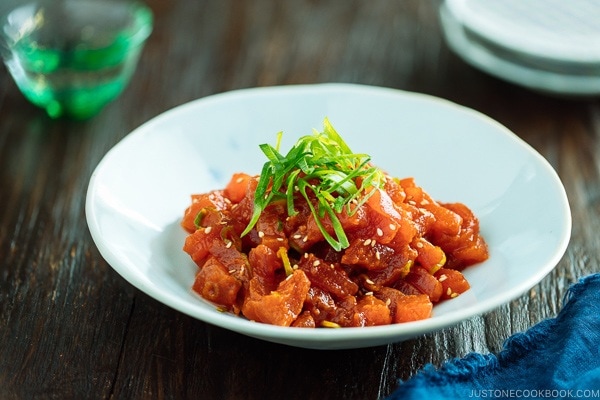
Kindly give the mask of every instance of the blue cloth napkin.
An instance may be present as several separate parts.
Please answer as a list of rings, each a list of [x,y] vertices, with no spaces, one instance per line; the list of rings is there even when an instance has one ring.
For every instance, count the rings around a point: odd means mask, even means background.
[[[438,369],[429,364],[409,380],[402,382],[387,400],[412,399],[526,398],[533,399],[567,399],[600,398],[600,273],[585,277],[570,287],[566,295],[563,308],[556,318],[544,320],[525,332],[513,335],[504,344],[503,349],[498,355],[471,353],[461,359],[450,360]]]

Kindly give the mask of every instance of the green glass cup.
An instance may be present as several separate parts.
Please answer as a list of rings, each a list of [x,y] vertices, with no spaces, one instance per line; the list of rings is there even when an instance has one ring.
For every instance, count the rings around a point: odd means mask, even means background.
[[[87,119],[97,114],[107,104],[119,96],[128,84],[135,69],[145,42],[153,28],[153,15],[148,7],[138,2],[110,0],[55,0],[30,3],[15,9],[0,19],[0,48],[5,64],[20,90],[29,101],[45,110],[51,118],[65,117],[76,119]]]

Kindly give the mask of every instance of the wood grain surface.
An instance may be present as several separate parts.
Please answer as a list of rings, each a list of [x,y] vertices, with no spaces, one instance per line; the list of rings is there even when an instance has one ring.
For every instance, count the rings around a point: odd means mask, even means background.
[[[498,352],[507,337],[559,312],[567,286],[584,276],[599,271],[600,225],[600,99],[566,99],[535,93],[489,76],[466,64],[449,50],[440,31],[436,0],[387,1],[315,0],[148,0],[155,16],[155,26],[132,81],[122,96],[89,121],[52,120],[25,100],[3,66],[0,71],[0,399],[376,399],[390,395],[399,380],[407,379],[429,362],[436,365],[471,352]],[[359,350],[321,351],[286,347],[246,337],[203,323],[166,307],[128,284],[101,257],[90,236],[84,214],[87,185],[95,167],[108,150],[133,129],[162,112],[189,101],[217,93],[241,88],[323,82],[346,82],[383,86],[435,95],[481,111],[508,127],[546,157],[561,177],[568,194],[573,216],[572,238],[566,253],[555,269],[528,293],[493,311],[444,330],[396,344]]]

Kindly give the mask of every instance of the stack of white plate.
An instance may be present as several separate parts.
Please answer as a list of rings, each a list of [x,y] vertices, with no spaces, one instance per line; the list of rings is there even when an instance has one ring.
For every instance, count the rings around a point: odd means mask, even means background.
[[[588,96],[600,95],[600,0],[445,0],[440,7],[440,14],[443,30],[450,48],[470,64],[499,78],[534,90],[563,95]]]

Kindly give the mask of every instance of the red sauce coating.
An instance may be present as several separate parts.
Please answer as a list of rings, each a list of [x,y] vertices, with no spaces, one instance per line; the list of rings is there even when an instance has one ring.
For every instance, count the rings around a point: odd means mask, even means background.
[[[264,210],[255,226],[246,236],[240,237],[252,217],[258,177],[240,173],[234,175],[225,189],[192,196],[191,203],[185,212],[181,224],[188,233],[183,249],[199,267],[192,288],[196,293],[224,309],[254,321],[283,326],[307,327],[357,327],[407,322],[429,318],[434,304],[457,296],[470,288],[461,271],[466,267],[488,259],[488,248],[479,231],[479,222],[470,209],[461,203],[441,203],[434,200],[410,178],[399,180],[387,176],[384,187],[375,190],[366,202],[348,215],[345,210],[338,216],[351,245],[337,253],[324,239],[307,204],[296,203],[297,214],[289,218],[285,203],[272,203]],[[331,225],[326,216],[321,222],[327,228]]]

